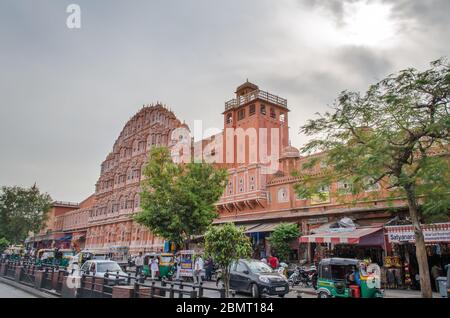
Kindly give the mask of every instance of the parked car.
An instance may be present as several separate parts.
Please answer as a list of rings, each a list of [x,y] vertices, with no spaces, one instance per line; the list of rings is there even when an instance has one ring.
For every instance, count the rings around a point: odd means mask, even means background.
[[[109,273],[109,283],[114,284],[127,284],[127,273],[123,272],[120,266],[117,262],[109,260],[88,260],[82,265],[81,270],[82,274],[92,275],[100,278],[104,278],[106,273]]]
[[[264,294],[269,295],[277,295],[280,297],[284,297],[289,291],[288,279],[274,270],[265,263],[258,260],[252,260],[242,259],[237,262],[233,263],[230,270],[230,288],[238,292],[244,292],[251,293],[252,297],[257,298]]]

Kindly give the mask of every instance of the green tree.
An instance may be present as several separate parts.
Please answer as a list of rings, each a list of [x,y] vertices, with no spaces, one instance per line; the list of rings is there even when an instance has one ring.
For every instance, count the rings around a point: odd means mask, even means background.
[[[1,253],[5,250],[10,246],[10,243],[6,238],[2,237],[4,238],[0,238],[0,253]]]
[[[327,112],[315,120],[311,120],[301,128],[301,132],[313,137],[301,151],[305,152],[324,151],[328,168],[319,178],[300,172],[301,181],[296,187],[296,191],[299,196],[310,197],[316,194],[318,185],[344,180],[350,180],[353,194],[363,193],[367,187],[378,183],[383,184],[392,195],[406,200],[415,234],[416,250],[423,298],[432,296],[426,250],[421,223],[431,219],[448,219],[450,204],[449,194],[450,182],[448,149],[450,120],[449,114],[450,96],[450,68],[446,60],[442,59],[431,63],[431,68],[422,72],[410,68],[390,76],[373,86],[363,95],[355,92],[343,91],[337,99],[331,112]]]
[[[275,251],[278,256],[279,256],[280,260],[287,261],[289,254],[291,250],[290,244],[300,236],[298,225],[296,224],[281,223],[277,226],[269,237],[269,241],[271,246]]]
[[[249,238],[245,234],[243,228],[237,227],[232,223],[228,223],[221,226],[211,226],[205,235],[205,252],[207,256],[210,256],[222,271],[222,279],[225,289],[226,298],[229,294],[230,267],[232,263],[242,258],[248,258],[251,256],[252,246]]]
[[[181,165],[173,163],[168,149],[164,147],[156,147],[151,150],[149,161],[144,170],[145,178],[142,183],[141,202],[142,212],[136,216],[136,221],[146,226],[155,234],[176,243],[178,247],[182,246],[185,241],[195,235],[200,235],[204,233],[217,215],[215,204],[220,198],[224,191],[227,174],[225,170],[216,169],[212,165],[204,163],[190,163]]]
[[[2,187],[0,194],[0,236],[5,238],[12,243],[15,244],[22,242],[27,236],[30,231],[35,233],[42,229],[47,218],[47,212],[51,209],[52,198],[47,193],[41,193],[37,186],[33,185],[31,188],[11,187]]]

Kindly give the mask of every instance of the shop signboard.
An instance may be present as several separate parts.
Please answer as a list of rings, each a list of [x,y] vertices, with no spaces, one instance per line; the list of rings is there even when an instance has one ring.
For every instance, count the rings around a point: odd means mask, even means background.
[[[328,218],[329,217],[319,217],[317,218],[310,218],[307,220],[307,224],[313,225],[314,224],[318,224],[327,223],[329,221]]]
[[[426,244],[427,243],[446,242],[450,242],[450,223],[440,223],[438,224],[422,225],[423,232]],[[415,242],[415,236],[413,227],[410,225],[406,225],[404,226],[389,226],[385,227],[387,236],[390,243]]]

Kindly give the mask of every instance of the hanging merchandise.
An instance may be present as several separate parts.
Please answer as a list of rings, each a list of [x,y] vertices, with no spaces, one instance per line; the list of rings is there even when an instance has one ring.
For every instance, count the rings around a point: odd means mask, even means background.
[[[405,286],[409,288],[410,288],[412,283],[410,275],[409,267],[409,263],[405,262],[404,265],[404,270],[405,282]]]
[[[441,255],[441,251],[440,244],[436,244],[436,255],[442,256]]]
[[[400,258],[399,256],[394,256],[393,259],[393,266],[399,268],[403,267],[402,266],[401,263]]]
[[[386,256],[385,259],[384,266],[388,268],[392,267],[393,263],[393,258],[390,256]]]

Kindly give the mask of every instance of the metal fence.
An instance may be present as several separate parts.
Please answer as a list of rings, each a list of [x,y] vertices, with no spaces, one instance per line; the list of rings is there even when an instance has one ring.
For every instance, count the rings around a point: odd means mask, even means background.
[[[46,291],[49,291],[55,294],[59,294],[62,290],[63,284],[67,275],[65,268],[51,265],[38,265],[28,259],[16,260],[0,259],[0,276],[17,282],[25,285]]]
[[[48,265],[37,265],[31,261],[25,260],[10,260],[2,259],[0,262],[0,276],[35,288],[43,291],[50,292],[54,295],[75,297],[80,298],[109,298],[113,297],[115,286],[123,286],[122,291],[129,292],[128,297],[133,298],[225,298],[225,289],[216,288],[204,286],[203,283],[197,284],[188,283],[181,281],[175,281],[163,280],[159,282],[154,281],[150,281],[144,276],[136,276],[131,274],[121,275],[117,272],[108,272],[103,276],[99,276],[92,273],[83,273],[79,276],[70,276],[66,269],[58,266]],[[69,277],[78,279],[79,284],[75,286],[69,286],[67,281]]]

